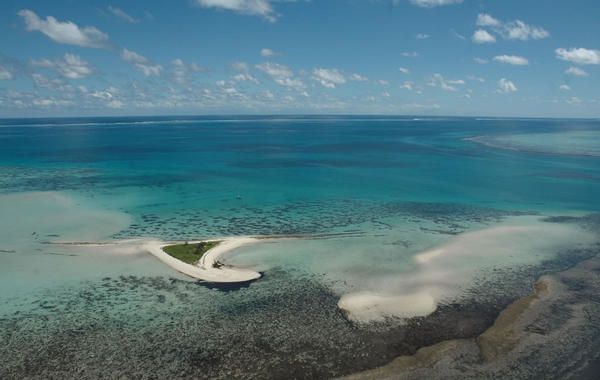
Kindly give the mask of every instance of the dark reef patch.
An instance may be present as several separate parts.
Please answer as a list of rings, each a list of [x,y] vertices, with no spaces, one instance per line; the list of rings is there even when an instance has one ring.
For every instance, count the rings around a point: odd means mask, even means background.
[[[464,298],[443,304],[431,315],[402,322],[392,319],[380,324],[357,325],[348,321],[337,307],[338,298],[320,278],[300,271],[271,270],[267,276],[249,286],[224,291],[172,278],[124,276],[87,283],[80,288],[40,295],[29,311],[0,317],[0,354],[3,358],[0,368],[0,378],[42,377],[87,378],[143,377],[150,373],[157,378],[286,378],[307,379],[335,377],[386,364],[397,356],[414,354],[419,348],[450,339],[476,337],[491,325],[500,311],[517,298],[529,294],[533,280],[543,273],[567,268],[584,258],[599,253],[597,248],[567,252],[542,266],[508,270],[483,279],[470,289]],[[543,335],[561,322],[565,311],[557,310],[557,318],[532,324],[529,329]],[[572,279],[572,287],[584,285]]]
[[[380,231],[393,229],[390,218],[397,218],[425,223],[435,226],[430,231],[443,234],[458,234],[467,230],[466,223],[475,223],[490,224],[499,221],[508,216],[533,214],[457,204],[404,202],[380,202],[360,200],[331,199],[320,201],[295,201],[276,206],[252,207],[242,205],[219,211],[186,209],[174,211],[168,214],[142,213],[138,220],[127,229],[115,235],[117,239],[144,236],[160,237],[165,240],[181,240],[220,236],[233,236],[256,235],[268,236],[311,235],[326,235],[350,230],[359,235],[361,230],[355,229],[359,225],[369,223],[369,230]]]

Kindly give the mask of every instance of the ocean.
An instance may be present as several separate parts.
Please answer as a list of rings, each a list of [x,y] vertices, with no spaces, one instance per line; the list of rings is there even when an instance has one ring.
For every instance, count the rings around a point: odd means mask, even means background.
[[[96,377],[332,378],[383,365],[399,355],[414,353],[417,348],[447,339],[471,337],[481,333],[512,300],[527,295],[539,275],[564,270],[600,251],[600,120],[344,116],[257,116],[0,119],[0,342],[0,377]],[[261,271],[263,278],[237,287],[195,282],[172,270],[140,248],[140,240],[185,241],[234,236],[263,236],[262,242],[238,249],[225,258],[227,264]],[[459,323],[467,315],[469,326]]]

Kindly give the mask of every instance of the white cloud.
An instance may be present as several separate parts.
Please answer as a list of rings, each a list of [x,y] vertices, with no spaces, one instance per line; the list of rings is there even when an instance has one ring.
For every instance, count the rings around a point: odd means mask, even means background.
[[[299,79],[294,77],[293,71],[286,66],[275,63],[267,62],[260,64],[256,65],[256,68],[270,76],[274,82],[282,86],[287,87],[293,88],[297,90],[301,90],[306,87],[304,83]]]
[[[529,61],[525,58],[520,56],[508,55],[498,55],[500,56],[495,56],[493,59],[494,61],[507,64],[520,66],[529,65]]]
[[[463,85],[465,84],[464,80],[446,80],[441,74],[437,73],[429,79],[428,85],[432,87],[438,87],[442,89],[442,90],[454,92],[459,91],[455,85]]]
[[[559,86],[560,90],[566,91],[570,91],[571,89],[571,87],[565,84],[561,85],[560,88]]]
[[[112,100],[106,103],[106,106],[109,108],[118,109],[123,108],[124,104],[122,101],[115,99]]]
[[[405,89],[411,91],[415,88],[415,84],[413,82],[407,81],[400,85],[400,88]]]
[[[484,78],[471,75],[470,75],[466,77],[468,78],[466,79],[468,79],[472,81],[477,81],[483,83],[485,82],[485,80]]]
[[[232,80],[236,82],[252,82],[256,84],[260,84],[260,81],[256,78],[250,73],[250,68],[248,64],[244,62],[236,62],[231,65],[232,69],[239,73],[232,76]]]
[[[86,92],[86,96],[91,99],[95,101],[100,101],[105,107],[115,109],[119,109],[123,108],[125,104],[123,101],[116,98],[116,94],[119,93],[119,89],[112,87],[110,87],[104,90],[99,90],[90,92]]]
[[[99,99],[104,100],[109,100],[113,99],[113,95],[111,92],[107,91],[95,91],[89,94],[90,97]]]
[[[96,28],[91,26],[81,27],[70,21],[62,22],[51,16],[47,16],[45,20],[39,18],[37,14],[30,10],[25,9],[18,12],[18,15],[22,17],[25,23],[27,31],[39,31],[54,41],[59,43],[94,48],[103,48],[108,46],[108,35],[102,32]]]
[[[234,62],[231,66],[234,70],[239,72],[248,73],[249,71],[249,65],[245,62]]]
[[[320,83],[323,86],[329,88],[336,88],[337,85],[345,84],[346,80],[343,74],[339,70],[335,69],[329,69],[317,68],[313,70],[313,79]]]
[[[525,22],[518,20],[507,22],[503,22],[495,18],[488,14],[483,13],[478,15],[476,22],[476,26],[489,28],[494,32],[506,39],[511,40],[519,40],[526,41],[532,39],[536,40],[546,38],[550,36],[549,32],[543,28],[526,24]],[[479,29],[473,36],[473,41],[480,43],[475,37],[478,32],[481,39],[488,38],[489,40],[490,33],[483,29]],[[488,43],[492,41],[484,41]]]
[[[258,79],[251,75],[250,68],[248,64],[244,62],[234,62],[231,66],[232,69],[238,73],[233,75],[231,78],[234,82],[252,82],[258,84],[260,83]]]
[[[108,8],[109,12],[110,12],[117,17],[127,22],[132,23],[137,23],[140,21],[131,16],[121,9],[117,7],[113,7],[109,5]]]
[[[409,69],[404,67],[400,67],[398,70],[402,73],[407,75],[410,74],[410,70]]]
[[[240,73],[233,76],[232,75],[232,80],[238,82],[252,82],[256,84],[257,84],[261,83],[256,78],[251,75],[247,73]]]
[[[426,109],[439,109],[442,107],[436,103],[430,104],[410,103],[408,104],[403,104],[400,108],[407,109],[415,109],[419,110]]]
[[[488,62],[488,60],[481,58],[478,57],[474,58],[474,61],[478,64],[487,64]]]
[[[587,72],[580,68],[576,67],[569,67],[565,72],[566,74],[574,76],[583,77],[589,76],[589,74]]]
[[[516,85],[511,81],[505,78],[502,78],[498,83],[499,88],[497,92],[504,93],[509,93],[518,91],[518,89]]]
[[[574,48],[568,49],[560,48],[555,50],[557,58],[563,60],[571,62],[576,64],[587,65],[596,65],[600,64],[600,51],[591,49],[581,48]]]
[[[430,8],[447,5],[457,4],[461,4],[464,0],[410,0],[410,2],[414,5],[425,8]]]
[[[87,62],[76,55],[67,53],[65,54],[63,59],[57,59],[52,61],[47,59],[37,60],[32,60],[31,63],[34,66],[54,69],[61,75],[70,79],[79,79],[84,78],[93,73],[93,70]]]
[[[428,34],[420,33],[416,35],[415,38],[420,40],[429,39],[431,36]]]
[[[31,78],[36,86],[41,87],[53,89],[51,88],[57,88],[63,84],[63,82],[59,79],[50,80],[45,76],[39,73],[31,73]]]
[[[403,52],[400,54],[404,57],[408,57],[413,58],[420,56],[419,55],[418,53],[413,51],[414,52]]]
[[[272,57],[280,54],[272,50],[267,48],[263,48],[262,50],[261,48],[260,55],[263,57]]]
[[[549,32],[542,28],[529,25],[519,20],[511,22],[504,25],[504,32],[505,38],[510,39],[516,39],[525,41],[531,39],[537,40],[538,39],[543,39],[549,37]]]
[[[567,103],[571,105],[578,105],[582,103],[582,100],[580,98],[576,97],[571,97],[571,98],[566,100]]]
[[[496,41],[496,37],[495,37],[485,30],[481,29],[480,29],[476,31],[475,31],[472,37],[472,41],[478,44],[491,43],[495,43]]]
[[[486,26],[497,27],[501,26],[501,22],[490,15],[488,14],[483,13],[478,15],[476,23],[479,26]]]
[[[172,68],[172,75],[175,82],[182,84],[188,83],[190,79],[190,74],[200,72],[204,70],[202,67],[195,63],[187,64],[181,59],[176,59],[171,62]]]
[[[0,80],[8,80],[13,78],[13,73],[3,66],[0,65]]]
[[[286,66],[275,63],[267,62],[258,65],[255,67],[272,77],[281,77],[285,78],[294,76],[292,70]]]
[[[349,80],[354,81],[366,81],[369,79],[365,76],[363,76],[359,74],[355,73],[354,73],[348,77]]]
[[[259,95],[269,100],[271,100],[275,99],[275,95],[272,92],[267,90]]]
[[[463,35],[457,32],[456,30],[452,29],[450,30],[453,35],[457,38],[462,40],[466,40],[467,38]]]
[[[195,0],[194,2],[202,7],[209,8],[222,9],[242,14],[256,16],[260,16],[271,22],[276,22],[278,15],[273,8],[270,0]]]
[[[71,101],[61,99],[45,98],[35,98],[37,99],[33,99],[32,103],[34,106],[46,108],[47,107],[55,107],[68,106],[73,104],[73,102]]]
[[[137,69],[142,72],[146,76],[159,76],[163,68],[161,65],[155,64],[151,62],[145,57],[137,53],[127,49],[123,48],[121,55],[122,59],[127,62],[133,65]]]
[[[234,87],[234,83],[225,81],[224,80],[220,80],[215,83],[219,87],[220,95],[226,99],[238,99],[238,100],[247,98],[246,94],[243,93]]]

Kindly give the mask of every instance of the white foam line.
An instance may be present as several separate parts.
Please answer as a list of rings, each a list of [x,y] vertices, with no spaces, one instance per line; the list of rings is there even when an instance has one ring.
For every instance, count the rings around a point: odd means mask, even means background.
[[[261,274],[251,270],[226,266],[214,266],[222,256],[242,246],[254,243],[260,240],[254,238],[242,237],[224,239],[220,244],[206,252],[202,257],[200,261],[195,265],[188,264],[173,257],[165,252],[163,248],[169,245],[159,241],[153,241],[145,243],[143,248],[164,263],[183,274],[193,278],[209,282],[228,283],[244,282],[254,280],[260,278]],[[196,244],[200,242],[190,242],[190,244]]]

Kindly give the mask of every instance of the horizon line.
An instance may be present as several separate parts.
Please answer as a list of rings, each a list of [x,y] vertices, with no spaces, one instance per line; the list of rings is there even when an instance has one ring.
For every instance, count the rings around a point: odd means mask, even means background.
[[[20,116],[8,117],[0,116],[0,121],[9,120],[25,120],[48,119],[82,119],[103,118],[107,119],[124,118],[204,118],[231,117],[243,118],[278,117],[304,117],[308,118],[321,117],[339,117],[344,118],[361,117],[384,118],[431,118],[440,119],[444,118],[455,119],[479,119],[483,118],[492,119],[520,119],[543,120],[600,120],[600,116],[592,117],[568,116],[563,117],[553,116],[501,116],[479,115],[434,115],[412,114],[381,114],[367,113],[363,114],[329,113],[289,113],[281,114],[267,113],[261,114],[229,113],[216,113],[212,114],[145,114],[129,115],[125,114],[119,115],[85,115],[63,116]]]

